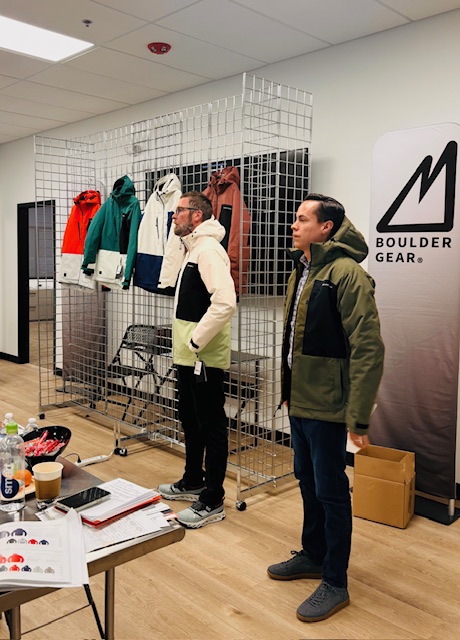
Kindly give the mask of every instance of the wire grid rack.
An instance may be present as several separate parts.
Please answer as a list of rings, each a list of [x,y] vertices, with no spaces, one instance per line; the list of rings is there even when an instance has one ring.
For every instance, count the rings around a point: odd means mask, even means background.
[[[60,267],[62,239],[74,198],[85,189],[98,189],[104,203],[117,179],[126,174],[133,180],[142,211],[159,179],[173,172],[180,180],[182,192],[206,189],[212,173],[235,166],[240,174],[241,206],[246,205],[251,219],[249,235],[244,235],[241,220],[238,307],[232,322],[232,363],[225,380],[230,440],[229,469],[237,472],[237,506],[245,508],[245,497],[293,477],[293,464],[288,421],[283,409],[279,409],[283,303],[286,284],[293,267],[286,249],[292,246],[290,227],[298,207],[309,190],[312,98],[308,92],[245,74],[240,94],[76,140],[36,137],[36,201],[50,203],[54,211],[53,234],[37,233],[39,252],[54,253],[57,273]],[[127,292],[98,286],[93,290],[60,284],[54,276],[54,320],[39,333],[40,407],[73,403],[108,418],[113,423],[116,453],[126,454],[131,439],[183,447],[183,438],[178,418],[175,372],[171,357],[172,296],[154,294],[132,285]],[[242,259],[248,245],[250,259]]]

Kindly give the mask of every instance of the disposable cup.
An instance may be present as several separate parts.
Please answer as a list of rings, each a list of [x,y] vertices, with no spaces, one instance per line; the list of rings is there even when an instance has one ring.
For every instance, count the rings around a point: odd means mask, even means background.
[[[43,462],[33,466],[32,470],[35,486],[35,491],[37,502],[43,501],[52,500],[59,496],[61,488],[61,481],[63,465],[58,462]]]

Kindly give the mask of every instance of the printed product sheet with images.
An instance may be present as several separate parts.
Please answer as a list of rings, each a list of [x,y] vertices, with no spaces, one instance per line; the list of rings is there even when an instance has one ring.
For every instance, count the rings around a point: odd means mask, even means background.
[[[84,545],[83,530],[80,515],[72,509],[66,516],[55,521],[23,521],[0,524],[0,589],[5,591],[33,587],[79,587],[89,582]]]
[[[160,502],[129,514],[115,521],[97,528],[83,527],[83,535],[86,553],[135,539],[152,537],[159,532],[170,527],[170,521],[175,515],[165,503]],[[37,514],[42,521],[50,521],[67,517],[53,506]]]

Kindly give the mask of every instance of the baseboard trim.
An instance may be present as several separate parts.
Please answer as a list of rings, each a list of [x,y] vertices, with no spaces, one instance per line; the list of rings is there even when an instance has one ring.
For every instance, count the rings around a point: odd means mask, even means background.
[[[7,354],[2,352],[0,352],[0,359],[3,359],[8,361],[13,362],[17,364],[25,364],[21,362],[18,356],[12,356],[11,354]]]

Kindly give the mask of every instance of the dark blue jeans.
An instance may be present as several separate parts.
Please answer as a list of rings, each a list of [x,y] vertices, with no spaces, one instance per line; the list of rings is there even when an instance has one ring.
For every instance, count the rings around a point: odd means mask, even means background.
[[[316,563],[323,564],[323,579],[332,586],[347,587],[347,571],[351,547],[352,517],[348,478],[345,472],[347,431],[345,425],[341,424],[309,419],[290,417],[292,440],[294,451],[294,472],[299,484],[303,501],[304,517],[302,536],[302,547]]]
[[[194,488],[205,484],[206,488],[200,493],[200,500],[210,507],[219,504],[224,496],[224,481],[226,472],[228,453],[228,421],[224,408],[225,399],[224,388],[224,370],[216,368],[206,367],[207,382],[199,382],[192,367],[177,365],[179,416],[185,436],[186,461],[183,479],[187,487]]]

